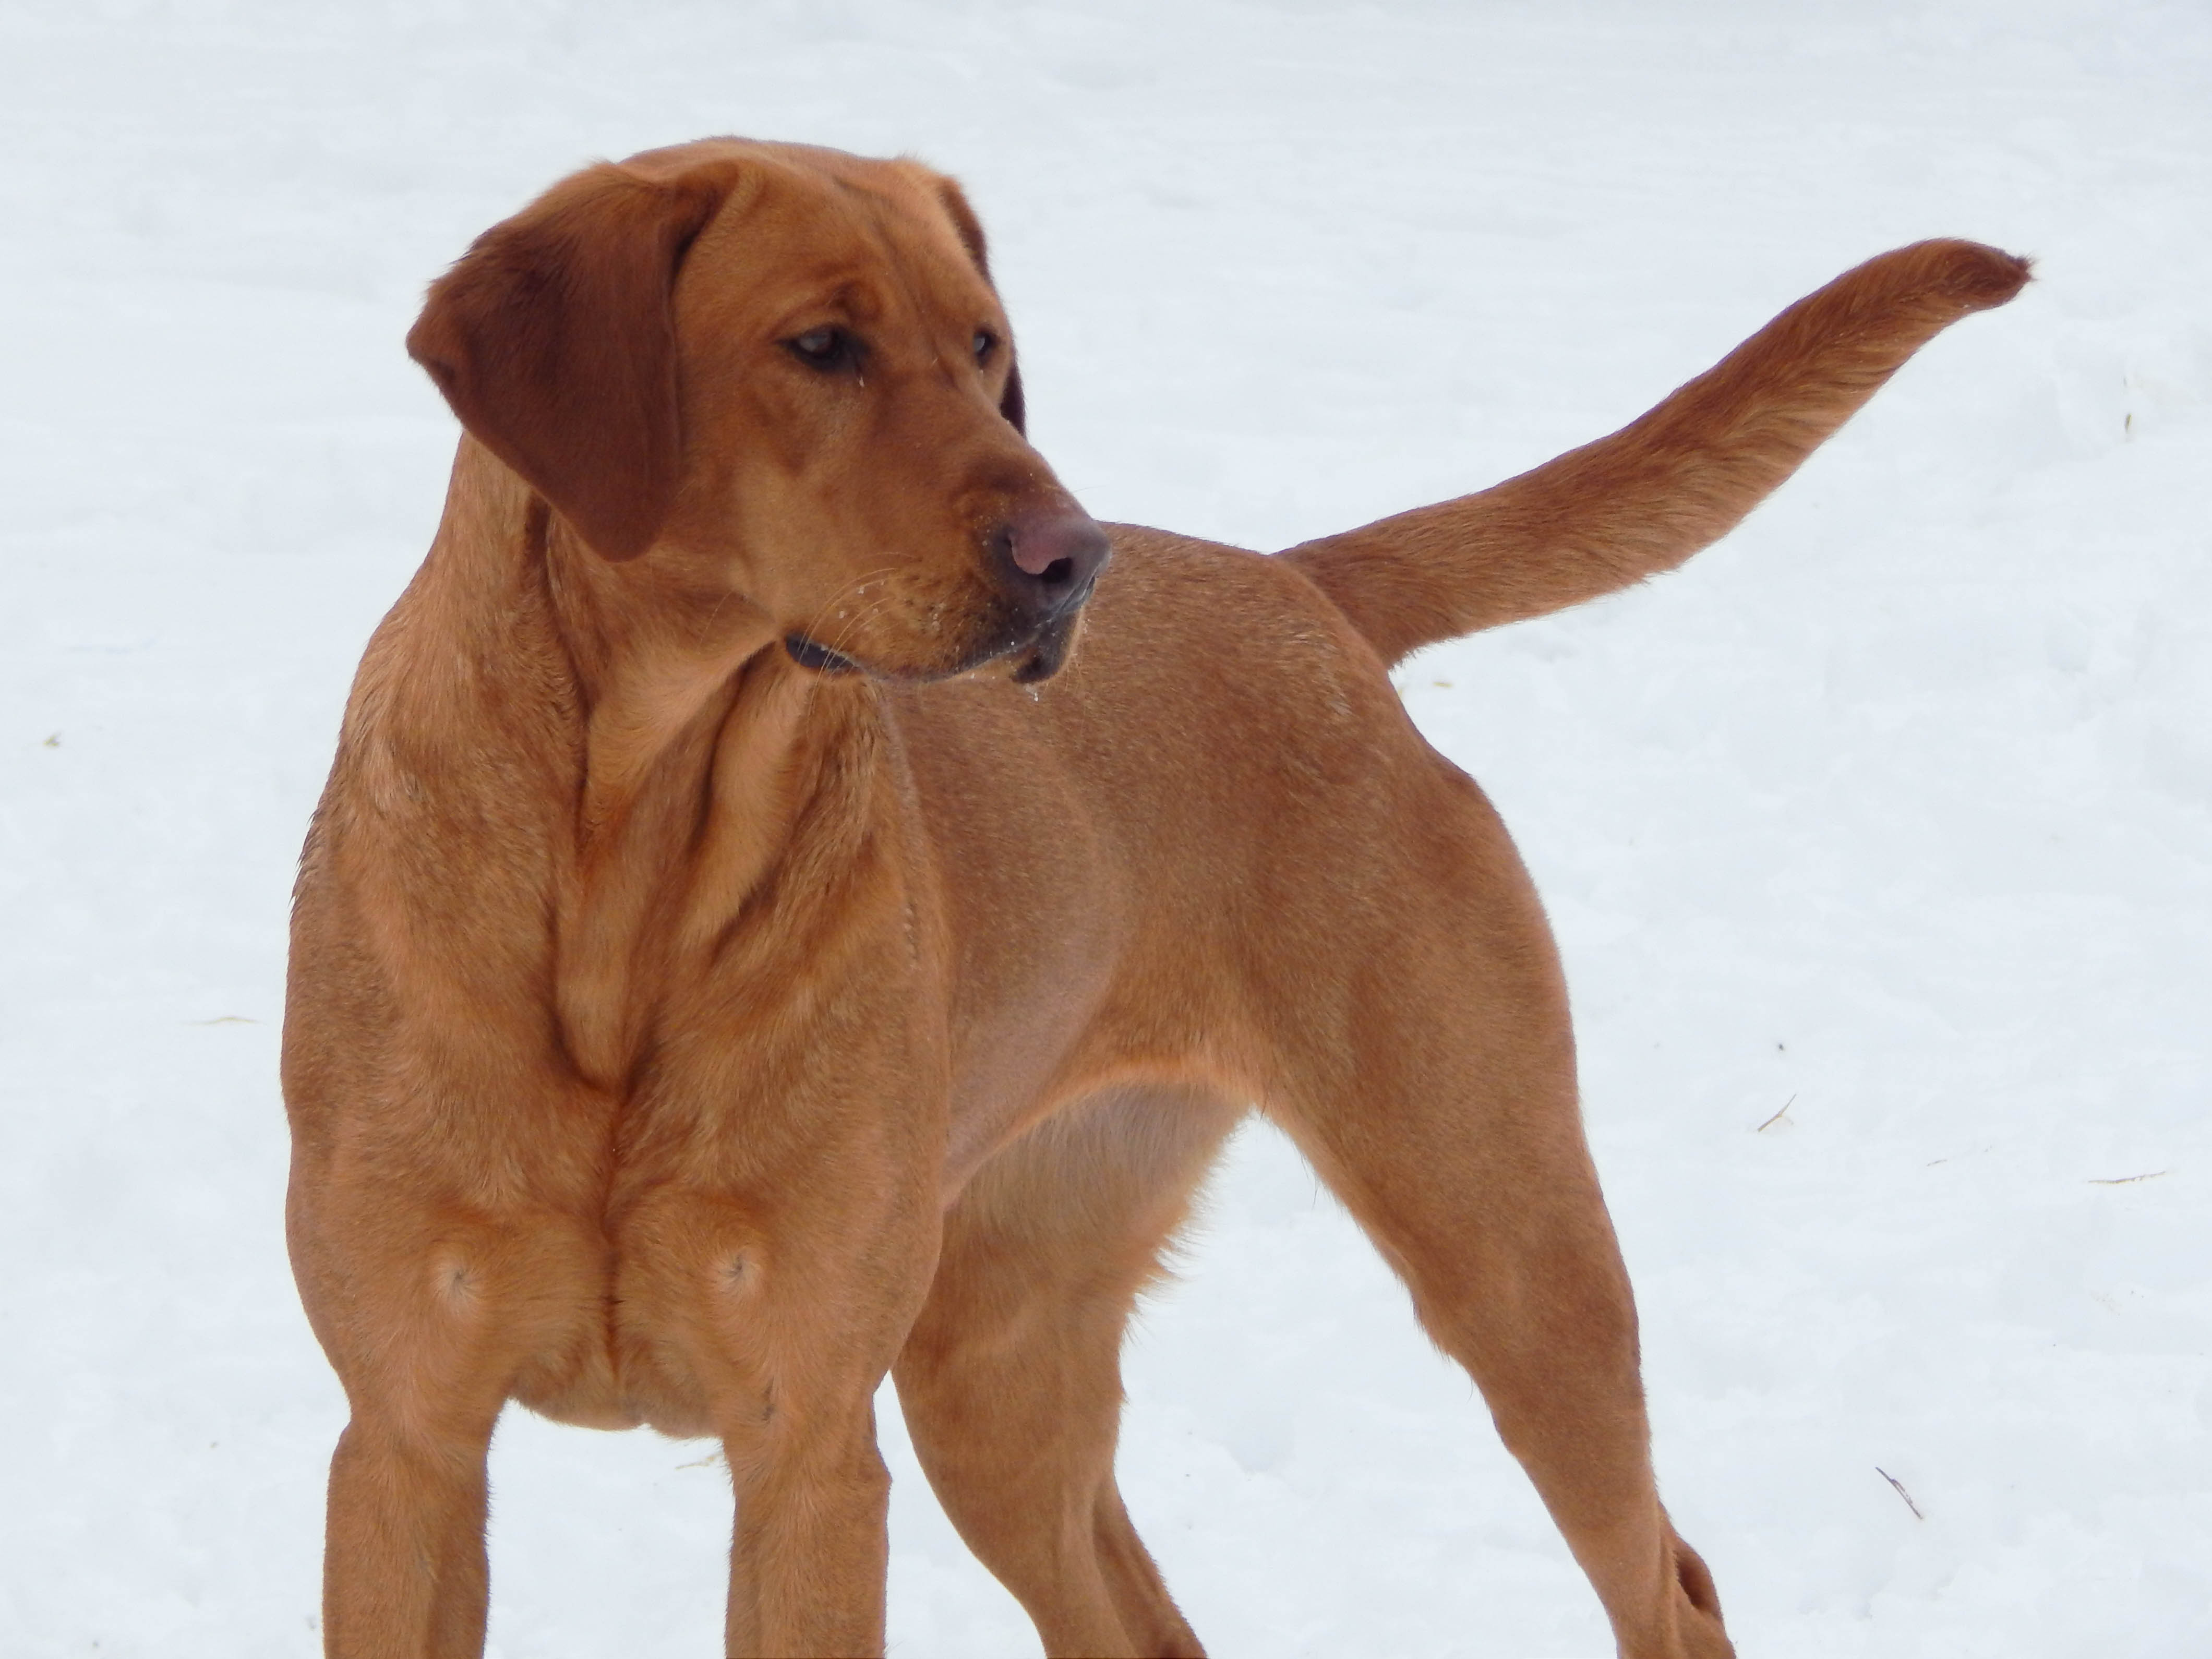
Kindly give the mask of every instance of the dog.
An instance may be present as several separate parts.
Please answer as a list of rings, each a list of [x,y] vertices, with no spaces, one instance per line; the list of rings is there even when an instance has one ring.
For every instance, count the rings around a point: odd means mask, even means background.
[[[1632,1294],[1582,1133],[1563,976],[1533,886],[1482,793],[1415,733],[1387,671],[1417,646],[1577,603],[1672,567],[1729,529],[1938,330],[2018,290],[2025,263],[1970,242],[1927,242],[1873,259],[1802,301],[1628,428],[1493,489],[1267,556],[1088,518],[1025,438],[1018,363],[975,217],[954,183],[914,162],[717,138],[587,167],[484,234],[433,288],[408,341],[465,428],[435,542],[362,659],[298,878],[283,1063],[294,1149],[287,1233],[304,1305],[351,1407],[330,1470],[323,1637],[341,1659],[479,1655],[487,1608],[485,1450],[507,1401],[567,1423],[719,1438],[736,1489],[726,1641],[729,1654],[856,1656],[883,1650],[886,1486],[871,1402],[887,1371],[945,1511],[1060,1656],[1200,1654],[1124,1508],[1114,1477],[1123,1326],[1225,1135],[1255,1103],[1287,1132],[1407,1285],[1425,1329],[1470,1373],[1634,1659],[1730,1653],[1711,1574],[1671,1526],[1652,1483]]]

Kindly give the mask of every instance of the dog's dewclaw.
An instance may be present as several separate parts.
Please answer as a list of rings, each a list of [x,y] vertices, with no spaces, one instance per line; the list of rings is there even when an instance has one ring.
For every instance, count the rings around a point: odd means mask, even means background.
[[[1626,428],[1486,490],[1300,545],[1285,553],[1328,596],[1389,662],[1429,643],[1563,609],[1674,568],[1729,530],[1873,394],[1922,345],[1960,316],[2008,302],[2029,278],[2028,261],[1978,243],[1937,239],[1878,255],[1790,307],[1723,360]]]

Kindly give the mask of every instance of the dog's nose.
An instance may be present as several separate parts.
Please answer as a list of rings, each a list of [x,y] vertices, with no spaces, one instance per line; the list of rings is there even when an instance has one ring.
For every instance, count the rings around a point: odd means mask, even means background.
[[[1018,514],[1000,526],[992,538],[993,551],[1003,580],[1019,602],[1040,621],[1049,620],[1083,603],[1109,555],[1111,548],[1104,533],[1087,514],[1062,508]]]

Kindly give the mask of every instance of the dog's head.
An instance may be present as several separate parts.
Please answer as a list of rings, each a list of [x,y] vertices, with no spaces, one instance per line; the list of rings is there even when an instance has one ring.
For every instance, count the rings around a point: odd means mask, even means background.
[[[871,161],[826,150],[714,139],[586,168],[483,235],[434,287],[407,343],[471,434],[538,490],[596,553],[618,562],[654,552],[709,572],[769,619],[801,663],[904,679],[942,678],[1004,658],[1027,680],[1056,672],[1108,550],[1107,540],[1027,442],[1011,331],[988,276],[981,228],[954,184],[912,161]]]

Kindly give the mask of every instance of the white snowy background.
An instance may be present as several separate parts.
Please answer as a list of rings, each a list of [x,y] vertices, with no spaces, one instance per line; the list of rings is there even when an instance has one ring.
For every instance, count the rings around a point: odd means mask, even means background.
[[[1746,1656],[2203,1656],[2212,1636],[2212,13],[2198,0],[1345,5],[1246,0],[720,5],[12,0],[0,33],[0,1654],[260,1657],[314,1649],[322,1469],[343,1407],[295,1305],[280,1238],[286,1143],[275,1079],[286,891],[358,648],[428,544],[455,432],[399,343],[425,283],[483,228],[585,161],[721,131],[920,155],[965,179],[993,231],[1043,449],[1095,513],[1269,548],[1481,485],[1622,423],[1806,290],[1878,250],[1934,234],[1976,236],[2039,258],[2035,287],[1936,342],[1748,525],[1676,576],[1579,611],[1431,652],[1399,676],[1423,729],[1493,793],[1548,898],[1576,993],[1591,1133],[1640,1295],[1661,1474],[1677,1522],[1711,1559]],[[1183,1273],[1133,1340],[1121,1470],[1130,1506],[1195,1626],[1219,1656],[1601,1656],[1596,1607],[1464,1379],[1425,1346],[1395,1285],[1277,1136],[1253,1128],[1223,1169]],[[727,1485],[705,1446],[557,1428],[515,1414],[495,1448],[495,1652],[515,1659],[717,1652]],[[920,1479],[887,1395],[896,1654],[990,1656],[1035,1650],[1019,1609],[963,1552]]]

